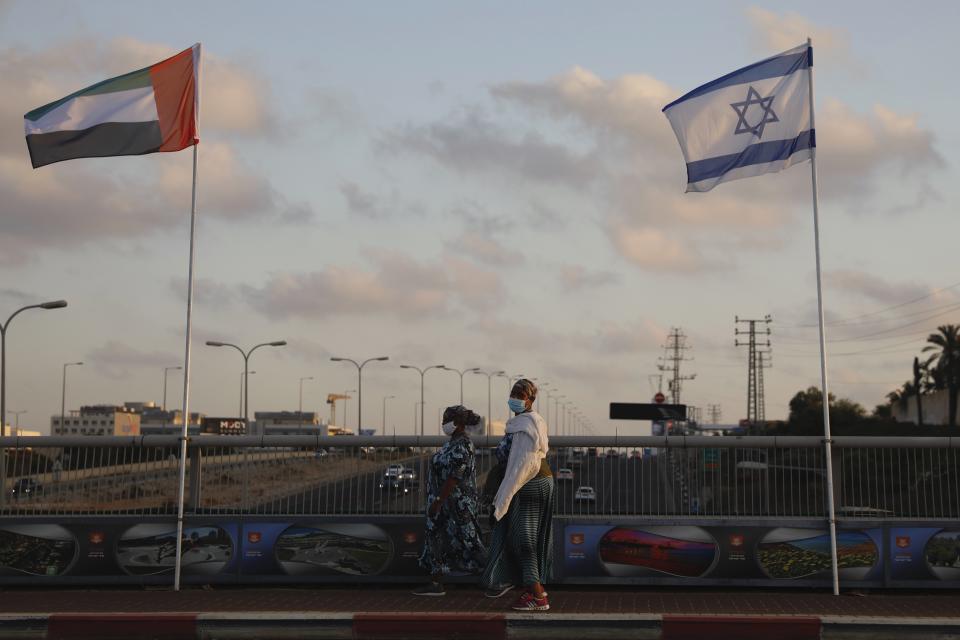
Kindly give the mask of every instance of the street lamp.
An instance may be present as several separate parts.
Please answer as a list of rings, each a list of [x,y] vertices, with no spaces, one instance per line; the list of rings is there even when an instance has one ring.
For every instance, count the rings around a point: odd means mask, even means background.
[[[5,345],[6,331],[10,323],[14,317],[23,311],[30,309],[37,308],[49,310],[54,309],[63,308],[67,306],[66,300],[57,300],[38,304],[24,306],[12,313],[4,324],[0,324],[0,436],[6,436],[6,426],[5,381],[6,370],[5,361]]]
[[[339,362],[349,362],[358,368],[358,424],[357,435],[359,435],[362,428],[362,370],[364,366],[370,362],[379,361],[386,361],[390,358],[386,356],[370,358],[359,363],[353,359],[338,357],[332,357],[330,361]]]
[[[169,371],[174,370],[182,370],[182,366],[176,366],[172,367],[164,367],[164,378],[163,395],[162,410],[165,414],[166,410],[167,388],[167,376]],[[81,362],[76,364],[82,364]]]
[[[357,390],[345,390],[343,393],[344,399],[343,422],[343,428],[346,428],[347,424],[347,412],[349,400],[352,393],[357,393]]]
[[[463,403],[463,377],[465,373],[472,372],[476,372],[480,369],[476,367],[463,370],[462,371],[454,368],[448,367],[444,367],[444,369],[453,372],[457,373],[460,377],[460,405],[464,404]]]
[[[471,371],[476,374],[488,376],[488,407],[486,433],[483,435],[490,435],[490,424],[492,421],[491,388],[491,383],[492,377],[504,375],[505,371],[490,372],[492,373],[485,372],[479,369],[475,369]]]
[[[61,434],[66,434],[64,425],[65,417],[65,400],[66,378],[66,371],[68,366],[79,366],[84,364],[82,362],[63,363],[62,392],[60,428]]]
[[[551,385],[547,382],[541,382],[538,386],[539,393],[538,393],[536,401],[536,409],[539,413],[539,403],[540,395],[545,395],[547,398],[547,403],[549,403],[549,395],[548,391]],[[547,422],[549,423],[549,419]]]
[[[510,376],[504,372],[500,371],[493,374],[492,377],[502,377],[510,381]],[[509,410],[507,410],[507,414],[504,423],[509,419]],[[509,393],[511,389],[508,389],[508,395]]]
[[[562,416],[561,429],[561,435],[566,435],[567,418],[572,406],[573,406],[573,402],[569,400],[562,402],[564,409]]]
[[[26,410],[21,410],[19,411],[11,411],[9,412],[15,415],[15,429],[13,435],[18,436],[19,434],[19,415],[29,412]]]
[[[288,343],[284,340],[261,343],[256,345],[245,352],[242,348],[234,344],[217,341],[207,341],[205,345],[215,347],[223,347],[225,346],[234,348],[240,352],[244,359],[244,367],[245,375],[248,371],[249,359],[253,352],[257,349],[264,346],[277,347],[282,347]],[[249,380],[247,374],[244,377],[244,400],[243,413],[245,425],[249,429],[248,411],[249,399]],[[185,420],[189,421],[189,416],[184,416]]]
[[[299,377],[299,402],[298,409],[299,423],[299,427],[302,431],[303,422],[302,407],[303,385],[304,380],[313,380],[313,377]]]
[[[554,427],[554,433],[557,434],[559,426],[559,409],[560,399],[567,397],[563,394],[559,395],[553,396],[554,404],[554,419],[556,423]]]
[[[385,430],[386,420],[385,422],[386,410],[386,400],[391,399],[397,397],[393,395],[383,396],[382,420],[382,427],[381,429],[382,435],[386,435]],[[395,436],[395,429],[394,434]]]
[[[243,371],[245,372],[240,372],[240,383],[239,402],[237,415],[239,416],[243,414],[244,386],[245,386],[244,381],[247,376],[256,374],[256,371],[251,371],[247,372]]]
[[[409,369],[417,371],[421,376],[420,425],[420,436],[424,436],[424,379],[425,373],[431,369],[446,369],[445,365],[434,365],[421,369],[417,367],[409,365],[400,365],[400,368],[405,369]]]

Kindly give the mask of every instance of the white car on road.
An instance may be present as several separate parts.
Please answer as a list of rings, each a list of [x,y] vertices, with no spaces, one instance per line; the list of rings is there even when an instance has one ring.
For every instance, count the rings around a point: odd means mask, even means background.
[[[596,502],[596,492],[592,487],[586,486],[581,486],[576,489],[574,500],[578,502]]]
[[[556,480],[561,481],[574,481],[574,474],[571,468],[559,468],[556,475]]]

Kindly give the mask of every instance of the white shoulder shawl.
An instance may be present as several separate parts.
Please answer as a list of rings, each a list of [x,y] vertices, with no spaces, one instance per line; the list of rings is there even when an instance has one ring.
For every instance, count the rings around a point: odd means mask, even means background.
[[[546,456],[549,450],[547,427],[545,420],[537,413],[533,411],[517,415],[507,422],[505,432],[514,435],[505,473],[494,501],[494,516],[498,521],[507,513],[512,499],[522,486],[537,475],[541,466],[541,462]]]

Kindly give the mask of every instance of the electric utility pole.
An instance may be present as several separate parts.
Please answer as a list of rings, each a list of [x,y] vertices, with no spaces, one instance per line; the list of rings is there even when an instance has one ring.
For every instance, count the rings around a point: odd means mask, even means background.
[[[676,404],[681,404],[681,398],[682,382],[695,379],[697,374],[681,375],[680,370],[681,362],[693,360],[684,356],[684,352],[692,348],[686,344],[687,337],[680,328],[672,328],[664,346],[665,352],[658,365],[658,369],[663,372],[670,372],[672,376],[668,383],[668,388],[671,395],[671,403]]]
[[[758,375],[761,366],[757,346],[771,347],[769,337],[771,333],[768,325],[773,320],[769,314],[762,319],[741,319],[735,315],[735,347],[748,346],[747,408],[747,421],[752,424],[762,420],[760,413],[762,409],[762,400],[760,400],[760,379],[763,374]],[[767,336],[765,344],[756,340],[758,334]],[[747,341],[743,342],[738,339],[742,335],[747,337]],[[748,326],[743,330],[739,329],[741,324]],[[757,327],[758,323],[765,326]]]

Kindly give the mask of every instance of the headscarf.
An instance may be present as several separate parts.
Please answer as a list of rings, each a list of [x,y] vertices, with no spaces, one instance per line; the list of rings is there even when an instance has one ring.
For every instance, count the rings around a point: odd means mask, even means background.
[[[511,396],[514,390],[520,389],[528,398],[532,402],[536,399],[538,391],[537,387],[530,379],[522,378],[515,382],[511,391]]]
[[[467,426],[479,424],[482,419],[479,415],[462,405],[455,405],[446,408],[443,414],[442,423],[454,422],[458,426]]]

